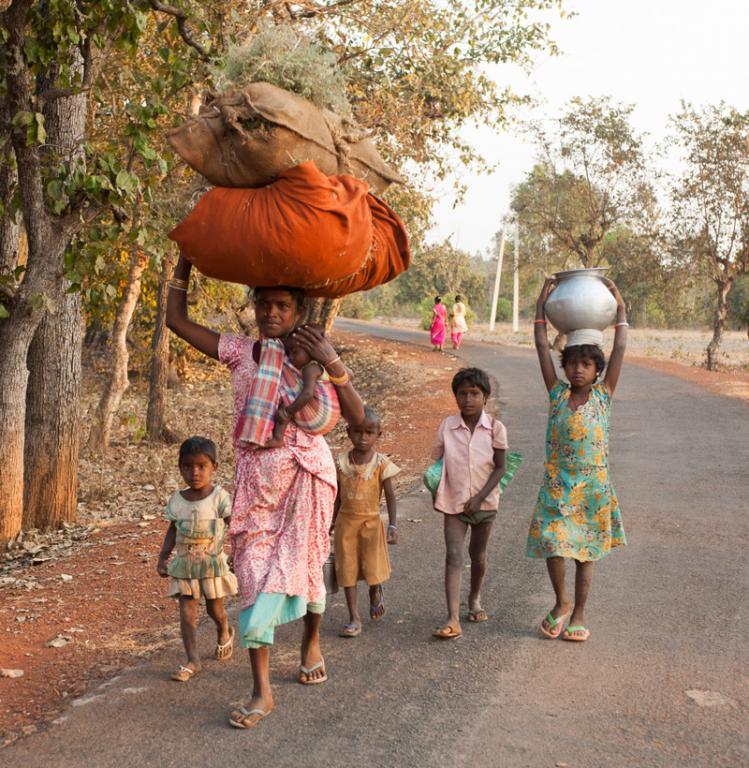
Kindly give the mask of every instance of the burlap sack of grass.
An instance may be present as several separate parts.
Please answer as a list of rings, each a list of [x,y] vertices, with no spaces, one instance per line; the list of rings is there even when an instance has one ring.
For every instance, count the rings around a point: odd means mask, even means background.
[[[372,141],[351,123],[329,110],[319,108],[304,98],[267,82],[257,82],[212,96],[201,106],[199,115],[166,134],[170,145],[187,163],[215,186],[257,188],[271,183],[283,172],[303,162],[312,161],[324,175],[348,174],[367,182],[373,194],[382,194],[392,182],[402,182],[401,177],[382,160]]]

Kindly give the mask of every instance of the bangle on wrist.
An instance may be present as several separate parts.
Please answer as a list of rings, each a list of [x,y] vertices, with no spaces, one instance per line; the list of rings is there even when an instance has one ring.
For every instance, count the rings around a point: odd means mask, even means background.
[[[388,528],[391,529],[397,529],[397,525],[393,524],[388,524]]]
[[[623,322],[617,322],[615,325],[615,327],[629,327],[629,323],[625,321],[621,321]]]
[[[187,289],[189,286],[189,281],[186,279],[182,279],[174,277],[169,280],[169,284],[176,287]]]
[[[341,359],[340,355],[336,355],[333,359],[322,364],[325,369],[326,367],[326,369],[337,362],[341,361]]]
[[[548,322],[544,319],[535,319],[534,322],[534,324],[542,324],[546,325],[547,323]]]
[[[346,371],[343,375],[338,377],[334,376],[328,372],[328,378],[331,383],[335,386],[343,386],[347,384],[352,380],[348,372]]]

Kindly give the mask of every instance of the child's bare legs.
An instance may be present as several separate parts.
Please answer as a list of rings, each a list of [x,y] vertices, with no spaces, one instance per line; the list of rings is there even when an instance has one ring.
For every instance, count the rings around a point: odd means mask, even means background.
[[[206,609],[208,614],[217,626],[217,644],[224,645],[230,640],[230,633],[228,617],[224,606],[224,602],[223,598],[210,599],[206,598]]]
[[[319,630],[322,616],[322,614],[314,613],[308,611],[304,617],[304,630],[301,647],[301,664],[309,669],[322,660],[322,655],[320,647],[320,634]],[[307,682],[321,678],[325,675],[324,664],[314,671],[308,674],[300,673],[300,682],[309,683]]]
[[[576,561],[575,588],[575,603],[569,624],[573,626],[584,626],[584,612],[592,579],[593,566],[593,562],[584,562]]]
[[[191,597],[179,596],[180,620],[180,626],[183,643],[187,656],[188,662],[185,666],[196,671],[200,670],[201,664],[197,647],[197,635],[198,613],[200,605],[200,601]]]
[[[456,516],[452,515],[444,515],[444,533],[446,548],[445,579],[445,588],[448,612],[448,617],[446,625],[460,632],[460,619],[459,614],[461,581],[463,565],[463,553],[465,536],[468,525]]]
[[[471,583],[468,601],[468,607],[470,612],[475,614],[482,610],[480,593],[486,570],[486,554],[489,537],[494,522],[490,520],[472,526],[469,547],[469,553],[471,561]]]
[[[550,557],[546,559],[547,570],[556,596],[556,601],[555,605],[551,611],[552,617],[557,618],[569,612],[570,608],[570,602],[566,592],[565,577],[565,558],[556,556],[558,557]]]
[[[349,613],[349,623],[361,627],[362,624],[358,609],[357,587],[356,585],[352,587],[344,587],[344,591]]]

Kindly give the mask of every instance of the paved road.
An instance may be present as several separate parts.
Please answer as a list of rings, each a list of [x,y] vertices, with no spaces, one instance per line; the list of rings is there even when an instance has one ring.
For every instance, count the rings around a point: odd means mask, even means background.
[[[345,615],[342,594],[333,599],[324,621],[324,642],[331,680],[321,687],[296,685],[298,627],[281,628],[273,662],[277,710],[253,733],[227,728],[227,707],[248,693],[249,667],[240,653],[226,666],[208,664],[201,677],[182,687],[165,679],[182,655],[177,647],[159,654],[67,710],[63,722],[0,753],[5,768],[74,766],[264,766],[268,768],[486,766],[490,768],[597,768],[604,766],[736,768],[749,765],[747,742],[747,572],[744,554],[749,539],[747,461],[748,407],[740,401],[713,396],[687,382],[633,365],[626,367],[615,401],[611,439],[612,467],[630,544],[597,566],[589,607],[590,641],[586,644],[540,641],[534,626],[551,604],[543,564],[523,557],[527,525],[541,475],[546,400],[533,352],[469,342],[461,352],[466,361],[487,368],[500,382],[499,396],[512,447],[522,451],[527,459],[507,493],[491,545],[485,604],[492,618],[485,625],[464,625],[465,637],[453,642],[431,641],[430,630],[443,617],[441,528],[423,493],[416,492],[400,502],[401,540],[394,552],[394,576],[387,587],[388,616],[355,640],[340,640],[335,634]],[[424,334],[345,322],[345,329],[424,344]],[[207,625],[200,636],[205,654],[213,645]]]

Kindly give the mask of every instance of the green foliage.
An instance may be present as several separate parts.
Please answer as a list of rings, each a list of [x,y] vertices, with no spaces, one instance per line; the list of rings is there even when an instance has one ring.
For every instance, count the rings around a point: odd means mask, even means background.
[[[745,274],[737,279],[735,286],[728,299],[729,307],[729,320],[735,329],[749,329],[749,274]]]
[[[220,90],[244,86],[253,82],[264,81],[291,91],[309,100],[321,108],[327,108],[343,115],[351,113],[346,93],[346,80],[334,53],[324,49],[302,32],[287,24],[281,25],[262,19],[256,32],[243,43],[230,46],[220,62],[211,69],[215,85]]]
[[[511,206],[525,231],[532,231],[536,237],[546,239],[555,261],[566,267],[567,259],[586,267],[601,263],[602,244],[612,227],[625,224],[635,231],[648,231],[655,210],[654,195],[646,175],[641,139],[634,133],[629,123],[632,107],[612,104],[607,98],[585,100],[573,99],[552,130],[538,125],[533,129],[540,159],[523,182],[514,189]]]
[[[498,297],[497,308],[495,316],[495,319],[500,322],[508,322],[512,320],[512,303],[510,299],[501,296]]]
[[[364,293],[357,293],[344,297],[341,303],[339,314],[346,317],[364,320],[372,320],[378,315],[376,302],[374,301]]]

